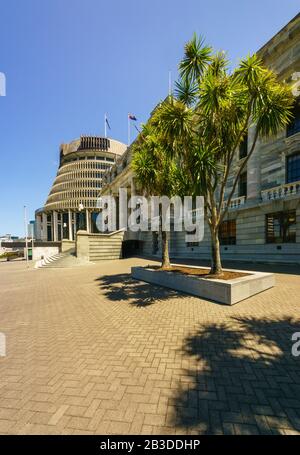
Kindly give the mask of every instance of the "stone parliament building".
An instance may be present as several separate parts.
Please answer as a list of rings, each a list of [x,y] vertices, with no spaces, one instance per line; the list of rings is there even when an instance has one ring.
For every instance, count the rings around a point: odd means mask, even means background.
[[[294,118],[285,130],[271,139],[259,141],[245,171],[241,176],[239,184],[229,209],[226,221],[222,225],[220,237],[222,258],[226,259],[268,262],[287,262],[300,263],[300,13],[257,52],[266,66],[275,71],[280,79],[295,85]],[[95,201],[98,195],[118,195],[119,187],[127,188],[129,195],[135,193],[134,175],[130,165],[132,148],[111,139],[84,137],[60,148],[60,165],[56,179],[44,207],[36,211],[36,236],[45,240],[75,239],[75,235],[79,227],[91,235],[96,231],[94,220],[96,210]],[[210,257],[210,247],[209,230],[205,229],[204,240],[199,243],[185,242],[185,232],[170,232],[170,258],[190,258],[205,259]],[[161,249],[160,235],[155,232],[125,232],[122,238],[123,243],[131,242],[138,254],[159,256]],[[235,160],[243,160],[251,146],[253,132],[250,128],[246,139],[236,152]]]

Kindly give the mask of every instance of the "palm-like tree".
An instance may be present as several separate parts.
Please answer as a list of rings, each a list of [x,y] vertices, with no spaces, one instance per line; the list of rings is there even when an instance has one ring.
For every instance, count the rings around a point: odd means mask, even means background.
[[[256,55],[250,56],[240,62],[239,66],[230,74],[224,53],[213,54],[211,48],[204,45],[203,41],[195,36],[185,47],[185,55],[179,66],[180,76],[176,91],[177,99],[171,97],[157,109],[155,115],[157,119],[156,127],[167,142],[170,153],[178,158],[185,170],[194,193],[203,195],[205,200],[205,209],[206,219],[210,229],[212,249],[212,259],[211,274],[222,275],[219,236],[219,229],[226,215],[241,175],[253,153],[259,136],[265,137],[276,135],[288,122],[291,115],[292,97],[288,86],[278,81],[274,73],[263,66],[262,62]],[[250,125],[254,130],[252,144],[247,156],[244,160],[233,166],[238,147],[243,140]],[[233,182],[230,188],[228,182],[229,176]],[[226,190],[228,194],[225,202]]]
[[[139,187],[146,195],[157,196],[166,196],[171,197],[179,193],[180,177],[180,170],[170,152],[168,152],[168,146],[153,124],[154,122],[150,120],[147,125],[143,126],[141,133],[133,147],[133,152],[132,167]],[[162,261],[161,268],[166,269],[170,268],[169,250],[169,234],[166,230],[162,229],[162,223],[160,223],[160,227],[162,242]]]

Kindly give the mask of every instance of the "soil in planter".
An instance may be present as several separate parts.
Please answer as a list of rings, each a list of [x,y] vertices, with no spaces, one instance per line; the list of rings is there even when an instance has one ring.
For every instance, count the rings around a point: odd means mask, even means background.
[[[225,271],[220,275],[215,275],[208,273],[211,271],[208,269],[202,269],[178,266],[172,266],[166,269],[166,268],[163,269],[159,266],[149,266],[148,268],[159,271],[170,271],[183,274],[190,275],[194,275],[201,276],[201,278],[214,279],[230,280],[243,277],[251,275],[249,273],[245,273],[232,271]]]

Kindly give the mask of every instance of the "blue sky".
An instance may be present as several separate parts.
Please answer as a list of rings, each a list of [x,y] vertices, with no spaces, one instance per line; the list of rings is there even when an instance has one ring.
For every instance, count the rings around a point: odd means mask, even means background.
[[[189,40],[194,32],[205,36],[207,42],[217,49],[226,50],[234,65],[242,57],[257,50],[283,26],[299,12],[299,0],[213,0],[209,2],[200,0],[68,0],[0,0],[0,71],[6,74],[7,88],[6,97],[0,97],[0,139],[1,167],[0,188],[1,196],[0,233],[23,234],[23,204],[28,206],[30,218],[34,217],[34,209],[43,206],[57,170],[59,144],[73,139],[83,134],[104,134],[103,116],[106,111],[112,128],[110,133],[113,138],[127,142],[127,112],[133,112],[140,122],[145,122],[154,105],[168,93],[168,73],[171,69],[174,79],[178,62],[182,55],[184,43]]]

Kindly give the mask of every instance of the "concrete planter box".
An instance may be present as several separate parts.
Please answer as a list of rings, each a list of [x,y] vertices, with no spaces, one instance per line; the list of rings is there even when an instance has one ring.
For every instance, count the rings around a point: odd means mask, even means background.
[[[180,291],[200,297],[225,304],[232,305],[270,288],[275,285],[275,279],[274,274],[250,271],[244,271],[229,269],[232,271],[243,273],[248,273],[250,275],[230,280],[212,279],[207,279],[191,275],[185,275],[177,272],[165,271],[159,271],[144,267],[132,267],[131,272],[133,278],[158,285]],[[187,266],[190,268],[197,268],[208,269],[205,267],[195,267]]]

